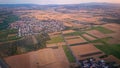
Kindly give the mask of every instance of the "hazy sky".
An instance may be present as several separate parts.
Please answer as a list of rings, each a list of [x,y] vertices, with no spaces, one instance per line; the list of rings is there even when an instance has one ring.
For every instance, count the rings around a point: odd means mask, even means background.
[[[82,3],[95,2],[102,2],[115,3],[120,3],[120,0],[0,0],[0,4],[16,4],[27,3],[40,4],[77,4]]]

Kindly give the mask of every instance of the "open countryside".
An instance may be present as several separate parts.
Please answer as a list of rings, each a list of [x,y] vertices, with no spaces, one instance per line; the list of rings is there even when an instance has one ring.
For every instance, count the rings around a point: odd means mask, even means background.
[[[0,68],[120,68],[120,15],[120,5],[118,4],[104,3],[87,3],[83,4],[78,4],[56,5],[46,5],[24,4],[0,4]]]

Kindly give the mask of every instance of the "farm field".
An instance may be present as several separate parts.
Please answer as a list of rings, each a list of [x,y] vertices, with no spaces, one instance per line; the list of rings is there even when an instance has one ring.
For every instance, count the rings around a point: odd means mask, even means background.
[[[93,37],[88,35],[89,34],[83,34],[82,36],[88,39],[89,40],[95,40],[97,39]]]
[[[62,63],[57,59],[55,53],[53,52],[55,51],[49,48],[47,49],[43,49],[36,51],[25,54],[14,56],[10,56],[12,57],[5,58],[6,61],[9,65],[10,66],[13,68],[39,68],[37,67],[44,68],[51,68],[55,67],[62,68],[65,66],[60,64],[64,64]],[[18,61],[20,62],[15,62]]]
[[[67,57],[70,63],[71,62],[75,62],[75,59],[73,55],[72,55],[70,51],[66,45],[64,45],[62,46]]]
[[[108,34],[115,33],[113,31],[107,28],[100,26],[96,26],[94,27],[93,27],[89,30],[97,30],[103,33],[104,34]]]
[[[19,32],[15,29],[8,29],[0,31],[0,42],[4,42],[16,40],[20,39],[21,38],[17,36],[17,32]]]
[[[104,34],[97,30],[89,30],[91,31],[87,31],[87,33],[93,36],[99,38],[103,38],[108,36]]]
[[[120,44],[113,44],[111,45],[95,45],[96,47],[103,51],[107,54],[109,55],[113,55],[120,59]]]
[[[77,58],[77,59],[82,60],[87,59],[85,58],[93,57],[97,59],[98,59],[98,57],[103,55],[105,54],[94,46],[95,45],[89,44],[85,44],[81,45],[71,46],[71,51],[72,49],[73,53]]]
[[[87,41],[82,38],[83,37],[77,36],[76,37],[74,36],[75,37],[69,36],[64,38],[68,38],[72,37],[72,39],[66,39],[66,42],[70,45],[74,44],[83,43]],[[75,38],[78,37],[80,38]]]
[[[62,42],[64,42],[64,38],[63,40],[62,36],[58,35],[60,36],[52,37],[48,42],[47,40],[47,44],[57,43]]]

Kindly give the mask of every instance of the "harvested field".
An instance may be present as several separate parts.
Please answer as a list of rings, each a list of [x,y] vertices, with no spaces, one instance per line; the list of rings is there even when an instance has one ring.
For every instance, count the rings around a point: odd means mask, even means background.
[[[68,36],[64,38],[67,40],[72,39],[76,39],[81,37],[79,36]]]
[[[70,46],[71,44],[83,43],[83,42],[86,42],[86,40],[83,39],[82,37],[79,36],[70,36],[65,38],[71,38],[71,37],[75,39],[68,39],[66,41]],[[76,37],[79,37],[79,38],[76,38]],[[75,37],[75,38],[74,38]]]
[[[109,57],[103,58],[105,61],[111,62],[115,62],[119,64],[120,64],[120,60],[114,56],[112,55],[107,56]]]
[[[61,42],[59,43],[47,44],[47,47],[58,47],[60,45],[65,45],[65,42]]]
[[[98,57],[102,55],[103,55],[105,54],[94,46],[95,45],[89,44],[82,44],[84,45],[71,46],[71,50],[72,50],[74,55],[75,55],[77,59],[81,60],[86,59],[92,57],[97,58],[95,59],[100,59]]]
[[[113,31],[118,32],[120,31],[120,25],[119,24],[115,24],[111,23],[112,24],[106,24],[102,26],[106,28],[107,28]]]
[[[83,34],[82,36],[83,36],[89,40],[96,40],[96,38],[92,37],[87,34]]]
[[[108,36],[111,36],[113,38],[109,40],[108,43],[113,44],[118,44],[119,43],[120,44],[119,40],[120,42],[120,32],[118,33],[109,34]]]
[[[53,32],[55,33],[51,33],[47,34],[51,37],[58,36],[62,33],[58,32]]]
[[[119,40],[120,40],[120,32],[118,33],[116,33],[112,35],[113,38]]]
[[[5,58],[5,60],[10,67],[13,68],[54,68],[55,67],[59,68],[63,68],[65,67],[61,65],[62,63],[58,61],[54,52],[53,49],[47,48],[46,49],[42,49],[34,52],[32,52],[25,54],[13,56]]]
[[[110,44],[120,44],[120,39],[116,39],[115,38],[111,39],[108,41],[106,41]],[[119,38],[119,37],[118,36],[118,38]]]
[[[72,24],[64,22],[63,24],[68,27],[72,27]]]
[[[66,34],[74,32],[76,31],[72,30],[65,30],[67,31],[62,31],[63,34]]]
[[[46,47],[58,47],[57,43],[53,44],[55,43],[51,44],[47,44]]]
[[[102,38],[107,37],[106,35],[97,30],[89,30],[91,31],[87,31],[87,33],[98,38]]]
[[[69,62],[67,58],[61,45],[57,48],[59,49],[53,49],[55,55],[59,63],[60,61],[61,65],[62,66],[64,67],[62,68],[69,68]]]

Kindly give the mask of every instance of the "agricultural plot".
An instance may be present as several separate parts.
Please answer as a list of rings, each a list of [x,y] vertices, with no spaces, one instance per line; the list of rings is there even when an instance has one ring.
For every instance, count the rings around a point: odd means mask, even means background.
[[[98,59],[98,57],[103,55],[105,54],[94,46],[95,45],[89,44],[82,44],[84,45],[71,46],[71,51],[72,49],[73,53],[78,60],[83,60],[88,58],[93,57],[97,59]]]
[[[64,38],[66,38],[66,41],[69,45],[82,43],[83,43],[87,41],[82,38],[83,37],[77,36],[69,36]],[[77,37],[77,38],[76,39],[76,37]],[[73,39],[70,39],[71,38]]]
[[[86,34],[81,35],[89,40],[95,40],[97,39],[87,34]]]
[[[48,42],[47,40],[47,44],[57,43],[62,42],[64,42],[64,38],[63,40],[62,36],[58,35],[60,36],[54,37],[52,37]]]
[[[64,45],[62,46],[67,57],[70,63],[71,62],[75,62],[75,59],[73,55],[72,55],[70,51],[66,45]]]
[[[113,38],[111,40],[107,41],[108,43],[113,44],[120,44],[120,33],[116,33],[109,35]]]
[[[61,45],[66,45],[65,42],[59,42],[61,43],[56,43],[50,44],[46,44],[46,47],[59,47]]]
[[[75,32],[68,33],[66,34],[62,34],[65,36],[79,36],[80,34],[84,34],[84,32],[75,31]]]
[[[109,55],[107,58],[103,58],[105,61],[110,62],[115,62],[119,64],[120,64],[120,60],[114,56],[113,55]]]
[[[113,55],[118,58],[120,59],[120,44],[115,44],[109,45],[111,44],[107,45],[109,44],[104,45],[106,44],[102,45],[95,45],[96,47],[104,52],[109,55]]]
[[[0,31],[0,42],[6,42],[16,40],[20,39],[22,37],[18,37],[17,34],[17,30],[15,29],[8,29]]]
[[[106,35],[97,30],[89,30],[91,31],[87,31],[87,33],[95,37],[99,38],[103,38],[108,37]]]
[[[81,37],[79,36],[68,36],[64,38],[67,40],[73,39],[77,39]]]
[[[116,39],[112,38],[114,39],[109,40],[108,43],[113,44],[120,44],[120,40]]]
[[[54,32],[52,33],[48,33],[49,36],[52,37],[58,36],[62,33],[58,32]]]
[[[93,27],[89,30],[97,30],[103,33],[103,34],[107,34],[114,33],[113,31],[107,28],[100,26],[95,26],[97,27]]]
[[[63,34],[66,34],[76,32],[73,30],[65,30],[67,31],[62,31]]]
[[[64,64],[59,61],[58,60],[56,57],[55,53],[54,53],[53,49],[47,48],[46,49],[42,49],[34,52],[32,52],[25,54],[13,56],[6,58],[4,58],[7,64],[12,68],[54,68],[55,67],[60,68],[64,68],[64,66],[60,64]],[[18,61],[20,62],[17,62]]]
[[[114,24],[110,23],[112,24],[106,24],[102,26],[104,27],[111,30],[115,32],[119,32],[120,30],[120,25],[118,24]]]
[[[53,49],[55,55],[57,60],[59,60],[57,61],[62,63],[60,64],[64,67],[62,68],[69,68],[69,62],[62,47],[62,45],[60,45],[57,49]]]

